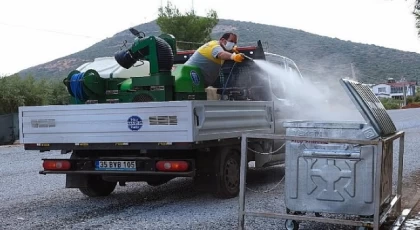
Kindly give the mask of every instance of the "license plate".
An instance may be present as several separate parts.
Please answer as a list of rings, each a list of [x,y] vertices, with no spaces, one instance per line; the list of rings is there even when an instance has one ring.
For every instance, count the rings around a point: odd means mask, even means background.
[[[129,171],[136,171],[136,161],[96,161],[95,166],[96,170],[110,170]]]

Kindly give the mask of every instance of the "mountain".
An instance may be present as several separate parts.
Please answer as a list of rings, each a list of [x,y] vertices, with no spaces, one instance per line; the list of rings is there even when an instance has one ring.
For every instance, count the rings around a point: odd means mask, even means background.
[[[232,31],[239,35],[239,45],[253,45],[260,39],[264,45],[265,51],[285,56],[294,60],[304,77],[315,79],[329,77],[343,78],[353,76],[352,67],[357,80],[369,83],[375,83],[382,82],[389,78],[399,79],[403,77],[408,80],[415,81],[420,73],[420,54],[381,47],[374,45],[357,43],[313,34],[299,30],[248,22],[221,19],[218,24],[213,30],[212,37],[217,39],[223,32]],[[18,75],[25,76],[31,75],[37,78],[62,78],[85,62],[92,60],[96,57],[111,56],[119,50],[125,40],[130,44],[134,37],[127,29],[97,43],[86,49],[58,59],[20,71]],[[135,28],[144,32],[148,35],[160,35],[160,30],[155,21],[136,26]]]

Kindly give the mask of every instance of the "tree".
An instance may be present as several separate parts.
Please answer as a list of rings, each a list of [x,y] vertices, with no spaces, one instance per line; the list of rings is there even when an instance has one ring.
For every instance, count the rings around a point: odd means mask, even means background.
[[[418,31],[418,35],[420,35],[420,0],[416,0],[415,3],[413,14],[414,14],[416,20],[416,24],[415,25]]]
[[[0,114],[14,113],[17,112],[18,107],[24,105],[24,98],[25,97],[20,94],[19,85],[21,85],[21,81],[20,77],[16,76],[12,76],[8,77],[4,77],[0,79]]]
[[[19,106],[28,106],[51,105],[60,105],[69,103],[70,96],[65,86],[61,80],[55,79],[44,79],[36,80],[34,77],[30,76],[23,78],[17,75],[0,78],[0,114],[17,113]]]
[[[49,93],[49,97],[50,99],[48,104],[53,105],[65,105],[69,103],[70,101],[70,95],[68,92],[66,87],[63,83],[61,79],[57,80],[50,80],[49,85],[48,87],[52,90]]]
[[[181,42],[176,45],[181,49],[196,49],[202,44],[212,39],[210,36],[213,28],[217,25],[219,19],[216,11],[212,10],[208,12],[206,17],[201,17],[196,15],[193,9],[190,11],[183,14],[174,6],[168,1],[166,7],[159,7],[159,14],[157,20],[157,24],[160,28],[162,32],[174,35],[178,41],[184,41],[190,43],[183,43]]]

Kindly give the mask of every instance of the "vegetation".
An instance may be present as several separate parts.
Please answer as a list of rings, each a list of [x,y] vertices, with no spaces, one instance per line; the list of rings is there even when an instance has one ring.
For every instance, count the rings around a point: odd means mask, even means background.
[[[416,108],[420,107],[420,92],[417,92],[415,96],[408,96],[406,99],[406,106],[403,106],[404,102],[404,101],[399,99],[385,98],[380,98],[380,100],[386,109],[391,109],[410,108]]]
[[[174,35],[179,41],[187,41],[192,43],[178,43],[177,46],[181,49],[196,49],[202,44],[212,39],[211,38],[211,33],[213,29],[217,24],[219,20],[216,11],[212,10],[208,11],[207,17],[201,17],[196,15],[194,10],[192,9],[184,14],[181,14],[180,10],[173,6],[169,0],[166,6],[159,8],[159,14],[156,23],[160,28],[162,32]]]
[[[413,14],[414,14],[416,21],[416,25],[415,25],[418,31],[418,35],[420,35],[420,0],[416,0],[415,2]]]
[[[385,108],[385,109],[389,110],[396,109],[400,109],[402,104],[404,103],[402,102],[404,101],[395,99],[389,98],[381,98],[380,100]]]
[[[0,115],[3,114],[14,113],[18,112],[18,107],[21,106],[55,105],[67,104],[70,98],[65,86],[62,81],[56,80],[48,80],[44,79],[36,80],[31,76],[23,78],[17,75],[0,78]]]

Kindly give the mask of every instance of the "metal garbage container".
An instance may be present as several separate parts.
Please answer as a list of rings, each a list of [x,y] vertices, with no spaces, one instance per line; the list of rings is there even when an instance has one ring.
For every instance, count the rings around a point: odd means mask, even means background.
[[[368,216],[374,215],[375,166],[378,160],[382,165],[381,186],[380,199],[381,205],[389,202],[392,194],[392,180],[393,154],[392,142],[384,148],[382,159],[378,159],[376,145],[337,144],[337,143],[301,141],[288,140],[286,144],[285,183],[285,204],[289,213],[300,212],[329,213]],[[381,103],[368,86],[355,82],[342,79],[341,83],[350,98],[365,120],[365,122],[309,121],[290,121],[283,124],[286,129],[286,136],[356,140],[372,140],[391,135],[397,132],[394,124]]]

